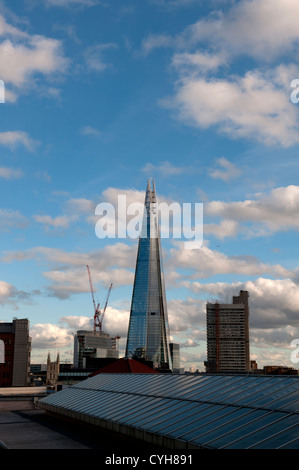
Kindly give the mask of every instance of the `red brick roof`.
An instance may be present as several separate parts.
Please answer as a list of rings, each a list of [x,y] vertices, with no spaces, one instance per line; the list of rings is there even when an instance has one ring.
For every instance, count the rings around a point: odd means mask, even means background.
[[[89,375],[91,377],[97,375],[101,373],[158,373],[157,371],[142,363],[138,361],[133,359],[128,359],[122,358],[108,365]]]

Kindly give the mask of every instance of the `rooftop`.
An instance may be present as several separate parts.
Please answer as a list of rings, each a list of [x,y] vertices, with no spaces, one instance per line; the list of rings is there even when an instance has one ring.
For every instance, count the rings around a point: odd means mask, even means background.
[[[170,449],[192,449],[196,448],[227,449],[299,449],[299,376],[262,376],[201,374],[195,375],[155,374],[109,374],[101,373],[82,382],[52,395],[39,401],[39,407],[58,416],[67,416],[78,422],[86,422],[99,427]]]

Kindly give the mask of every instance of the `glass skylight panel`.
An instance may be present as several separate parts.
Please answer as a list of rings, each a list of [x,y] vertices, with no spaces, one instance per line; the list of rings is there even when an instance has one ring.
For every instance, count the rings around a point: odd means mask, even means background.
[[[195,391],[194,391],[188,395],[188,398],[194,400],[210,401],[210,398],[209,398],[212,394],[216,392],[217,393],[224,389],[227,385],[228,387],[228,382],[224,381],[223,382],[219,381],[220,382],[216,381],[213,383],[208,387]]]
[[[214,405],[211,407],[203,410],[193,414],[187,419],[182,422],[181,425],[176,427],[175,431],[172,432],[172,435],[174,435],[178,438],[183,438],[185,441],[185,434],[190,432],[202,425],[213,420],[218,416],[226,414],[228,408],[218,405]]]
[[[299,398],[299,380],[297,386],[293,385],[285,386],[282,383],[280,388],[277,390],[272,390],[268,397],[262,397],[258,399],[253,402],[250,402],[250,405],[258,406],[265,405],[270,408],[273,409],[279,408],[282,405],[293,400],[297,397]]]
[[[200,429],[201,433],[197,431],[196,437],[188,439],[195,443],[199,443],[203,445],[207,444],[215,446],[215,442],[214,441],[218,439],[216,448],[217,447],[221,446],[220,439],[224,442],[229,442],[231,433],[233,431],[238,431],[240,436],[244,430],[244,426],[247,430],[247,424],[256,419],[266,414],[267,412],[263,410],[251,410],[247,408],[240,408],[233,411],[229,414],[219,418],[216,422],[208,423],[205,427]]]
[[[143,397],[138,397],[130,395],[125,394],[121,394],[118,396],[116,396],[112,403],[111,401],[107,407],[106,405],[104,410],[103,408],[103,413],[105,413],[105,417],[110,419],[116,413],[120,413],[123,409],[124,411],[128,410],[128,407],[133,406],[137,406],[139,403],[146,402],[145,398]]]
[[[206,393],[208,390],[213,389],[217,389],[218,385],[221,381],[219,377],[206,376],[210,378],[211,379],[204,382],[195,383],[192,387],[192,390],[191,388],[185,391],[180,394],[180,398],[189,398],[195,393]]]
[[[180,419],[184,419],[191,414],[194,413],[194,404],[191,402],[180,402],[178,406],[176,406],[172,411],[168,411],[167,414],[156,415],[152,420],[150,426],[147,427],[148,430],[154,431],[164,427],[175,421],[179,421]]]
[[[137,403],[138,407],[136,412],[136,407],[134,403],[132,403],[127,406],[114,409],[114,412],[108,418],[114,421],[120,421],[125,422],[133,416],[133,417],[140,412],[149,408],[152,407],[152,399],[148,399],[148,397],[147,396],[146,400],[140,401],[138,399]]]
[[[256,399],[269,394],[272,389],[273,384],[277,384],[283,380],[283,379],[275,377],[279,380],[276,380],[271,377],[263,377],[259,379],[259,384],[257,380],[255,386],[244,390],[240,396],[233,397],[229,402],[239,405],[247,405]]]
[[[123,419],[127,422],[131,419],[133,419],[140,414],[144,414],[147,412],[151,412],[158,404],[162,402],[162,399],[156,398],[142,397],[138,397],[134,396],[132,401],[125,406],[112,410],[110,414],[110,418],[116,419],[114,420]]]
[[[293,444],[291,448],[295,449],[299,449],[299,445],[298,441],[296,441],[299,437],[299,424],[297,419],[297,423],[287,428],[288,429],[284,428],[275,434],[270,437],[267,437],[262,441],[251,447],[251,448],[256,449],[276,449],[288,443],[292,440]],[[286,424],[287,419],[284,423]]]
[[[163,400],[162,402],[157,405],[155,409],[148,412],[141,413],[135,414],[135,417],[129,422],[137,427],[145,427],[148,429],[149,425],[147,424],[153,422],[158,415],[160,419],[164,417],[167,421],[169,415],[174,411],[178,412],[177,411],[177,403],[171,401],[167,401]]]
[[[279,400],[279,403],[274,402],[273,405],[273,409],[274,407],[282,411],[299,412],[299,398],[294,399],[295,394],[291,395],[290,395],[287,397]]]
[[[245,378],[235,377],[230,381],[226,383],[223,387],[217,387],[217,390],[209,394],[209,401],[218,401],[221,397],[221,401],[224,401],[222,397],[222,395],[227,394],[234,392],[240,388],[245,379],[245,381],[247,385],[248,388],[248,381],[246,381]]]
[[[285,397],[285,396],[289,395],[290,391],[291,391],[289,387],[287,387],[282,383],[275,385],[274,384],[269,388],[267,390],[263,391],[262,395],[253,399],[248,400],[248,405],[253,406],[263,406],[271,409],[272,407],[270,403],[275,401],[276,399]]]
[[[189,441],[199,438],[204,434],[206,434],[209,430],[217,428],[222,425],[238,417],[248,413],[248,410],[244,409],[237,409],[233,407],[225,407],[211,414],[205,416],[199,419],[197,424],[193,426],[193,429],[183,433],[180,433],[179,437]]]
[[[277,449],[299,449],[299,439],[291,439],[290,441],[281,446],[277,447]]]
[[[243,395],[243,392],[250,393],[250,390],[255,390],[258,382],[258,378],[252,377],[243,377],[243,380],[240,380],[238,384],[236,384],[233,388],[229,389],[226,389],[220,394],[216,397],[216,401],[226,402],[227,403],[231,404],[236,403],[236,399],[241,398],[239,397]]]
[[[213,442],[213,444],[217,444],[217,448],[221,448],[236,449],[244,449],[261,441],[265,437],[270,436],[274,434],[273,429],[276,432],[286,427],[283,421],[290,416],[284,413],[274,412],[268,412],[258,420],[249,422],[243,429],[239,429],[225,436],[226,440],[220,438],[217,442]],[[256,413],[263,410],[255,410],[254,413]],[[298,421],[298,415],[297,417],[297,423]]]
[[[289,415],[280,420],[278,420],[266,428],[259,430],[254,436],[256,440],[254,444],[248,445],[246,443],[246,448],[269,448],[269,441],[266,445],[266,441],[268,441],[270,436],[272,436],[273,441],[276,441],[276,444],[274,444],[274,448],[278,447],[279,445],[284,443],[284,434],[286,433],[288,437],[287,440],[289,440],[291,435],[294,439],[295,438],[299,437],[299,430],[298,415]]]
[[[130,424],[133,424],[138,427],[138,426],[137,422],[141,419],[143,419],[151,416],[157,412],[156,410],[161,408],[162,406],[162,410],[167,405],[162,398],[160,399],[155,398],[151,398],[150,406],[148,406],[144,409],[139,410],[135,408],[135,414],[132,414],[128,417],[126,417],[126,422]]]
[[[166,381],[162,380],[164,381],[158,381],[154,384],[150,383],[151,384],[146,385],[146,387],[141,390],[142,392],[147,394],[148,395],[160,395],[158,394],[164,395],[166,394],[167,396],[171,395],[172,385],[172,384],[169,385]],[[138,389],[134,389],[134,393],[138,393]]]
[[[186,402],[186,408],[183,413],[177,413],[173,412],[169,417],[167,421],[159,424],[155,426],[155,431],[162,433],[163,435],[167,434],[173,430],[173,429],[177,429],[184,425],[185,423],[189,422],[194,421],[194,415],[203,410],[214,408],[212,409],[216,409],[213,405],[207,404],[199,404],[195,405],[191,402]]]

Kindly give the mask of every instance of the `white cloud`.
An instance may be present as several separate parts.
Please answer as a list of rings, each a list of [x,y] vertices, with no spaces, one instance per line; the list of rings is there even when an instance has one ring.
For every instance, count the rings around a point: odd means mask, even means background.
[[[85,7],[90,7],[98,5],[102,3],[98,0],[44,0],[46,6],[51,7],[70,7],[74,6]]]
[[[223,220],[218,224],[214,223],[204,224],[203,233],[204,233],[204,237],[207,235],[212,235],[219,239],[223,239],[227,237],[236,237],[239,231],[239,225],[236,221],[230,220]]]
[[[163,161],[156,165],[154,165],[150,163],[148,163],[140,170],[148,175],[153,175],[151,174],[157,173],[163,176],[171,176],[180,174],[191,171],[194,172],[194,167],[177,167],[168,161]]]
[[[9,232],[13,229],[23,229],[27,227],[28,226],[29,222],[26,217],[25,217],[18,211],[11,210],[7,209],[0,209],[0,231],[5,232]]]
[[[86,214],[91,215],[89,214],[94,214],[96,203],[92,201],[85,198],[72,198],[65,203],[65,209],[72,214]]]
[[[17,169],[4,167],[0,167],[0,178],[3,178],[9,180],[14,179],[18,179],[24,176],[23,172],[21,169]]]
[[[59,216],[54,218],[48,215],[34,215],[33,217],[35,220],[37,222],[44,225],[46,230],[48,230],[51,228],[58,229],[63,228],[61,229],[65,229],[69,228],[71,222],[75,220],[77,220],[76,216],[65,216],[67,215]]]
[[[119,46],[113,43],[108,43],[106,44],[98,44],[94,46],[91,46],[87,48],[84,55],[85,57],[85,62],[88,69],[92,71],[98,72],[102,72],[111,66],[104,58],[104,53],[108,50],[115,49]]]
[[[223,0],[214,2],[218,9],[208,16],[187,27],[183,32],[172,37],[165,34],[151,34],[142,42],[142,49],[146,54],[159,47],[174,47],[185,49],[204,46],[214,52],[216,58],[212,59],[212,54],[207,54],[207,60],[201,52],[193,54],[184,53],[178,60],[199,61],[201,66],[209,68],[214,68],[218,66],[216,57],[220,57],[224,54],[227,59],[246,54],[257,59],[267,62],[286,52],[296,52],[296,47],[299,36],[298,28],[299,14],[299,8],[297,0],[242,0],[238,2],[232,2],[231,8],[224,12],[221,8]],[[170,3],[184,4],[182,0]],[[162,0],[157,0],[160,4]]]
[[[268,194],[258,194],[256,200],[249,199],[249,200],[234,202],[213,201],[205,204],[205,213],[209,216],[216,216],[237,222],[241,222],[245,223],[249,222],[253,224],[252,233],[259,232],[260,227],[265,228],[265,233],[288,230],[292,229],[299,230],[299,186],[291,185],[290,186],[277,188],[273,190]]]
[[[18,290],[17,288],[10,284],[5,281],[0,281],[0,305],[3,306],[3,305],[7,305],[11,306],[14,310],[18,310],[19,308],[19,304],[22,302],[30,302],[31,295],[30,294],[23,291]]]
[[[224,53],[219,54],[213,53],[215,54],[199,52],[194,53],[184,52],[182,53],[175,53],[172,59],[172,65],[181,71],[180,72],[181,74],[183,70],[186,72],[194,70],[200,71],[203,73],[210,71],[215,71],[221,66],[225,64],[227,59]]]
[[[24,146],[27,150],[32,151],[34,151],[39,144],[40,144],[38,141],[31,139],[27,133],[22,131],[7,131],[5,132],[0,132],[0,144],[8,147],[13,150],[19,146],[20,145]]]
[[[14,287],[10,284],[4,281],[0,281],[0,301],[1,303],[5,303],[11,296],[13,296]]]
[[[177,111],[176,117],[188,125],[204,129],[212,127],[231,138],[242,138],[256,140],[266,145],[278,145],[289,147],[299,142],[298,124],[298,110],[290,101],[290,83],[299,73],[298,67],[293,64],[285,65],[283,54],[287,53],[289,57],[296,57],[296,48],[299,38],[298,24],[299,14],[299,6],[297,0],[243,0],[239,2],[234,2],[229,10],[219,10],[191,25],[178,35],[157,34],[148,36],[142,43],[141,50],[145,55],[157,48],[164,47],[174,48],[175,52],[172,58],[172,63],[180,76],[175,85],[176,92],[174,98],[161,101],[161,105]],[[247,71],[243,76],[229,75],[229,68],[233,60],[244,57],[244,53],[263,64],[263,68]],[[225,69],[225,77],[207,75],[208,72],[217,72],[221,66]],[[271,60],[283,57],[283,63],[275,67],[268,67]]]
[[[52,324],[48,323],[49,324],[36,324],[30,327],[30,335],[32,338],[32,348],[41,348],[50,349],[55,348],[59,349],[68,346],[73,346],[73,336],[67,328]]]
[[[212,250],[204,245],[199,250],[185,250],[183,243],[179,243],[176,248],[171,249],[169,258],[166,261],[167,268],[176,270],[179,269],[190,270],[189,278],[206,278],[218,274],[240,274],[248,276],[257,276],[267,274],[277,277],[288,277],[292,273],[280,265],[275,265],[265,264],[255,257],[251,256],[229,256],[216,250]],[[184,274],[185,280],[188,276]]]
[[[209,301],[214,302],[217,300],[222,303],[230,303],[233,295],[238,295],[239,290],[246,290],[249,292],[250,320],[250,328],[264,331],[269,330],[288,327],[290,338],[288,344],[289,345],[294,336],[294,329],[299,327],[298,307],[299,295],[299,285],[293,280],[289,278],[283,279],[269,279],[262,277],[253,280],[229,284],[225,282],[211,283],[205,283],[195,282],[187,284],[189,288],[198,293],[206,293],[210,296]]]
[[[89,126],[85,126],[80,129],[80,134],[83,135],[87,136],[100,137],[102,136],[102,132],[99,130],[93,127]]]
[[[205,324],[205,318],[204,314],[205,308],[205,303],[200,299],[196,299],[189,297],[185,300],[177,299],[172,299],[168,301],[168,306],[169,326],[171,334],[177,336],[179,332],[182,334],[185,340],[186,335],[192,334],[192,337],[197,339],[202,338],[202,329]]]
[[[257,70],[248,72],[242,77],[235,76],[229,79],[195,77],[193,73],[183,78],[175,96],[173,99],[161,101],[161,105],[177,110],[177,118],[194,127],[205,128],[214,127],[222,133],[234,138],[252,138],[268,145],[280,144],[286,148],[299,142],[297,123],[298,110],[289,100],[289,90],[284,88],[285,85],[281,83],[282,79],[282,68],[278,67],[272,71],[262,72]],[[291,82],[293,71],[293,67],[289,72],[289,78]],[[284,67],[284,73],[288,74],[287,69]]]
[[[61,42],[57,40],[40,35],[31,35],[9,24],[1,13],[0,16],[0,37],[6,38],[0,44],[0,75],[6,85],[6,101],[16,101],[17,95],[21,92],[35,87],[37,81],[37,77],[41,75],[45,77],[51,76],[58,73],[60,75],[65,72],[68,66],[69,62],[64,55]]]
[[[46,171],[39,170],[34,173],[35,178],[36,178],[45,182],[50,183],[52,180],[51,175]]]
[[[237,3],[233,2],[231,9],[224,13],[220,9],[217,14],[199,21],[186,29],[182,35],[183,42],[190,44],[195,44],[208,41],[213,48],[229,51],[230,54],[246,54],[261,59],[266,62],[270,59],[295,47],[299,37],[298,25],[299,17],[299,6],[297,0],[243,0]]]
[[[60,317],[58,324],[63,326],[67,326],[72,332],[76,332],[78,330],[92,330],[93,328],[93,320],[92,316],[86,317],[88,316],[76,316],[72,315],[74,316],[68,316]]]
[[[107,288],[111,282],[117,287],[125,285],[132,285],[134,278],[134,270],[137,252],[137,246],[129,246],[123,243],[118,243],[114,245],[107,246],[101,250],[86,253],[74,252],[68,252],[58,249],[43,247],[38,247],[23,251],[7,252],[3,253],[2,262],[9,262],[34,260],[39,263],[47,261],[49,268],[43,272],[43,276],[51,282],[47,287],[47,291],[51,296],[55,296],[61,299],[66,299],[75,294],[85,293],[90,292],[90,288],[87,270],[86,266],[89,265],[91,270],[94,288],[100,285],[102,290]]]
[[[51,283],[47,288],[49,295],[62,299],[66,299],[75,294],[85,293],[90,292],[89,282],[85,266],[84,268],[73,269],[55,270],[42,273]],[[116,286],[131,285],[133,284],[134,277],[134,273],[125,269],[117,268],[111,268],[100,272],[93,270],[92,277],[94,286],[100,283],[103,286],[107,287],[111,283]]]
[[[158,48],[172,46],[174,41],[172,37],[166,34],[150,34],[147,38],[143,40],[140,49],[140,53],[145,56],[147,55],[154,50]]]
[[[230,180],[238,177],[241,175],[242,171],[229,161],[226,158],[222,157],[217,160],[218,165],[223,169],[211,169],[209,170],[209,174],[212,178],[221,179],[226,182],[230,181]]]
[[[59,249],[44,247],[36,247],[31,249],[19,251],[5,252],[2,258],[2,262],[25,261],[31,259],[35,259],[39,261],[45,260],[52,265],[59,265],[71,267],[82,267],[86,272],[86,267],[87,263],[93,270],[103,271],[107,267],[118,266],[122,268],[134,268],[134,264],[136,256],[137,248],[136,246],[129,246],[124,243],[117,243],[113,245],[108,245],[101,249],[95,251],[85,252],[69,252]]]

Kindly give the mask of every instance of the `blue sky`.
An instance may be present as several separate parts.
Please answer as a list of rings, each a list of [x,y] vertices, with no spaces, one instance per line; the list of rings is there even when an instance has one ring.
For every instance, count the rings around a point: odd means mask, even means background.
[[[0,78],[5,82],[6,102],[0,105],[0,226],[1,248],[0,281],[0,320],[29,317],[33,341],[32,362],[45,362],[48,351],[60,351],[62,360],[72,361],[73,334],[78,328],[91,328],[93,314],[86,265],[90,266],[99,301],[104,301],[110,281],[114,284],[103,328],[111,334],[121,334],[120,349],[125,347],[137,246],[137,242],[129,239],[98,239],[95,234],[95,206],[101,202],[116,202],[118,194],[125,194],[129,202],[142,201],[148,177],[154,177],[159,200],[204,204],[204,244],[200,250],[185,250],[182,241],[162,240],[171,337],[181,344],[182,367],[203,370],[206,357],[205,304],[207,300],[228,301],[242,289],[249,290],[251,355],[260,365],[291,365],[291,341],[299,337],[298,209],[299,205],[298,160],[299,129],[298,104],[291,102],[291,82],[298,77],[299,6],[296,0],[193,1],[189,0],[103,0],[11,0],[0,2]]]

